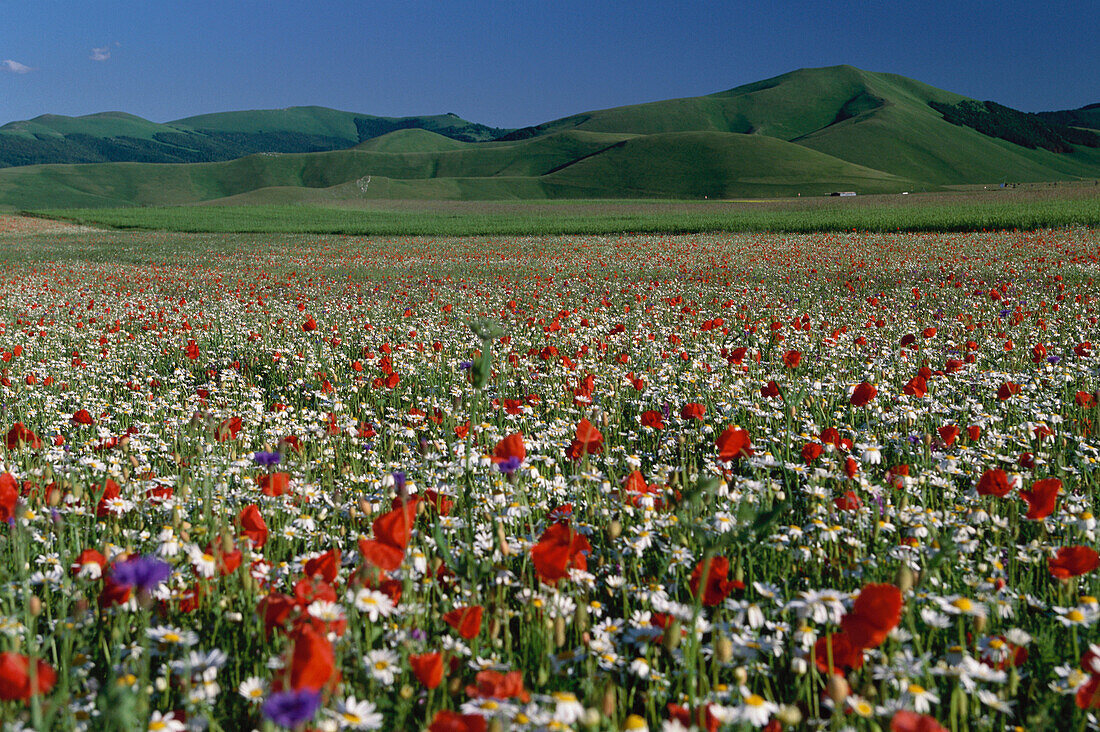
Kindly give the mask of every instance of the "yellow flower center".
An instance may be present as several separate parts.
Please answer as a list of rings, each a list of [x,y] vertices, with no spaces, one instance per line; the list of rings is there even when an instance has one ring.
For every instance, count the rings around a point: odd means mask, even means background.
[[[1068,619],[1074,622],[1081,622],[1084,620],[1084,616],[1082,612],[1077,609],[1072,609],[1067,615]]]
[[[970,612],[973,608],[973,604],[968,598],[959,598],[951,602],[952,605],[963,612]]]
[[[766,701],[760,695],[756,694],[752,694],[744,699],[744,703],[749,706],[758,707],[763,705]]]

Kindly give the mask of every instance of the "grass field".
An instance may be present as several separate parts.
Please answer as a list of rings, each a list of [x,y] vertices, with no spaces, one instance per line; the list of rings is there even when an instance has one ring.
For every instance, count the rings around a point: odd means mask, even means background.
[[[1100,226],[1100,187],[1088,184],[1034,187],[1022,190],[1001,190],[901,196],[874,196],[851,199],[826,197],[748,201],[670,201],[438,202],[408,201],[348,203],[342,206],[200,206],[36,211],[36,215],[107,228],[190,232],[313,233],[396,236],[531,235],[718,232],[911,231],[975,231],[1001,229],[1029,230],[1069,226]]]

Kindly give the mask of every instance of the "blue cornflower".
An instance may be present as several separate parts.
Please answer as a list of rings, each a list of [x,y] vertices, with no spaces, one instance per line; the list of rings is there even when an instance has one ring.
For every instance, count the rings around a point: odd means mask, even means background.
[[[111,574],[112,579],[120,585],[134,588],[140,591],[150,592],[171,576],[171,566],[165,562],[150,556],[139,556],[131,557],[114,565]]]
[[[281,460],[281,455],[278,451],[270,452],[261,451],[255,453],[253,458],[256,463],[265,467],[271,467],[279,464]]]
[[[288,691],[273,693],[265,702],[262,707],[263,715],[281,727],[291,729],[311,719],[315,714],[321,703],[321,692],[304,689],[299,691]]]

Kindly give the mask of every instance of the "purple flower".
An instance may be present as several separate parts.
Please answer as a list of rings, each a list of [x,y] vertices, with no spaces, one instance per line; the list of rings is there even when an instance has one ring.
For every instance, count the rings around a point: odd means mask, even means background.
[[[394,482],[395,491],[399,494],[406,492],[407,480],[406,474],[401,471],[394,471],[392,475]]]
[[[280,726],[286,728],[293,728],[311,719],[315,714],[321,703],[321,692],[304,689],[299,691],[289,691],[274,693],[266,700],[262,707],[263,715]]]
[[[501,473],[508,474],[512,474],[520,467],[521,461],[517,456],[510,456],[497,464]]]
[[[113,567],[111,574],[112,579],[120,585],[134,588],[140,591],[150,592],[171,576],[171,566],[167,563],[156,558],[138,555],[117,563]]]
[[[1052,355],[1047,357],[1047,362],[1051,364],[1057,364],[1061,360],[1060,356]]]
[[[460,370],[469,370],[473,365],[473,361],[463,361],[458,364]]]
[[[270,467],[279,464],[281,460],[281,455],[278,451],[270,452],[259,451],[254,454],[254,461],[259,465],[266,467]]]

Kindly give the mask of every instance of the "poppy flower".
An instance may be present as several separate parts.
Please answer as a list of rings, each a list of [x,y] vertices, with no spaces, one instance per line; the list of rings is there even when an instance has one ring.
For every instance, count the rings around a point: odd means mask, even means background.
[[[729,426],[719,435],[716,442],[719,452],[719,461],[727,462],[744,457],[751,457],[754,453],[748,433],[744,430]]]
[[[0,477],[0,521],[5,523],[15,517],[15,510],[20,494],[17,482],[9,473],[3,473]]]
[[[999,401],[1005,401],[1014,395],[1019,394],[1022,388],[1017,384],[1013,382],[1005,382],[998,388],[997,397]]]
[[[844,632],[837,632],[818,639],[814,647],[814,661],[819,671],[823,674],[827,673],[844,674],[846,669],[858,669],[864,664],[863,649],[852,643],[850,637]],[[831,654],[832,667],[828,666]]]
[[[1029,506],[1026,519],[1039,520],[1048,516],[1053,512],[1062,483],[1058,478],[1048,478],[1033,482],[1030,491],[1020,491],[1020,496]]]
[[[927,394],[927,382],[924,377],[917,375],[912,378],[903,386],[903,393],[910,396],[923,397]]]
[[[268,528],[258,507],[254,504],[249,504],[239,513],[238,522],[241,528],[241,535],[250,540],[255,549],[262,549],[267,540]]]
[[[42,441],[33,431],[26,427],[20,422],[16,422],[7,433],[6,440],[6,446],[8,450],[13,450],[18,449],[21,445],[29,447],[33,449],[38,449],[42,447]]]
[[[956,425],[946,425],[938,428],[937,431],[945,447],[951,447],[955,442],[961,432],[960,428]]]
[[[992,495],[998,497],[1004,497],[1011,489],[1005,471],[999,468],[994,468],[985,471],[978,482],[977,491],[979,495]]]
[[[94,549],[85,549],[78,556],[71,566],[70,569],[73,575],[78,575],[83,572],[92,579],[97,579],[102,575],[102,571],[107,565],[107,559],[103,554]]]
[[[31,659],[27,656],[13,652],[0,653],[0,701],[29,701],[32,696],[46,694],[52,689],[56,681],[56,671],[42,659],[36,659],[34,671],[35,681],[33,687],[31,681]]]
[[[1085,574],[1094,570],[1100,565],[1100,556],[1091,548],[1079,545],[1060,547],[1055,557],[1048,559],[1048,566],[1051,573],[1056,579],[1065,579]]]
[[[91,414],[85,409],[80,409],[72,415],[71,420],[73,424],[85,426],[94,424],[94,420]]]
[[[285,594],[276,592],[272,592],[260,600],[257,606],[257,612],[263,619],[265,630],[265,635],[270,635],[271,630],[278,628],[282,629],[296,606],[295,598]]]
[[[306,332],[316,331],[318,327],[316,322],[313,316],[308,316],[306,320],[301,324],[301,329]]]
[[[780,389],[776,381],[770,380],[765,386],[761,387],[760,391],[762,398],[772,398],[779,397],[781,394]]]
[[[854,604],[851,612],[845,614],[841,620],[841,626],[852,643],[862,649],[874,648],[881,644],[888,634],[900,621],[902,602],[902,597],[900,589],[890,584],[867,584],[862,589]]]
[[[849,490],[842,496],[834,499],[834,504],[838,510],[849,511],[859,510],[863,505],[862,501],[854,491]]]
[[[693,402],[688,402],[681,409],[680,415],[683,420],[691,420],[702,421],[704,417],[706,409],[704,404]]]
[[[689,587],[694,597],[699,597],[700,584],[704,586],[702,601],[704,605],[712,607],[722,602],[734,588],[734,583],[728,580],[728,574],[730,567],[728,558],[721,556],[716,556],[698,562],[689,580]],[[707,573],[705,582],[703,578],[703,573],[705,564]]]
[[[856,386],[850,398],[850,402],[853,406],[860,407],[866,406],[877,394],[877,388],[868,382],[864,381]]]
[[[482,715],[474,714],[464,714],[448,710],[440,710],[434,716],[428,728],[429,732],[487,732],[487,721]]]
[[[792,369],[796,368],[800,365],[802,358],[802,352],[793,349],[786,352],[782,357],[783,364],[788,368]]]
[[[340,553],[339,549],[332,549],[319,556],[311,559],[306,562],[303,569],[304,574],[308,577],[312,577],[320,575],[323,580],[329,583],[334,582],[340,565]]]
[[[442,615],[443,620],[458,632],[460,636],[469,641],[480,634],[483,616],[483,606],[476,605],[467,607],[458,607]]]
[[[591,552],[591,545],[585,537],[570,527],[567,523],[559,522],[551,525],[542,534],[539,540],[531,549],[532,562],[540,580],[548,584],[555,584],[558,580],[567,577],[571,568],[587,570],[586,552]]]
[[[441,683],[443,671],[442,653],[437,652],[421,654],[410,654],[408,658],[409,664],[414,674],[423,686],[428,689],[434,689]]]
[[[820,434],[819,438],[822,444],[827,444],[832,445],[838,449],[840,448],[841,440],[838,430],[834,427],[825,428]]]
[[[489,698],[501,700],[515,698],[526,704],[530,699],[530,695],[524,688],[521,671],[512,671],[505,673],[489,670],[479,671],[475,678],[475,685],[465,687],[467,695],[473,698]]]
[[[332,679],[335,668],[335,658],[332,646],[326,637],[311,625],[301,625],[291,637],[293,651],[289,666],[289,688],[297,691],[304,689],[319,691]]]
[[[823,451],[821,444],[811,442],[805,444],[801,451],[801,456],[806,465],[810,465],[819,458]]]
[[[286,493],[289,488],[289,474],[284,472],[276,472],[261,475],[257,480],[263,494],[272,497],[277,497]]]
[[[658,410],[646,410],[641,415],[640,419],[642,426],[649,427],[658,430],[664,429],[665,426],[663,421],[664,417],[663,413]]]
[[[1079,406],[1085,408],[1090,408],[1096,405],[1096,399],[1094,395],[1084,391],[1077,391],[1075,395],[1075,403]]]
[[[891,732],[948,732],[934,717],[907,710],[898,710],[891,719],[890,726]]]
[[[358,543],[360,553],[364,560],[385,571],[393,571],[399,567],[404,557],[411,535],[412,527],[415,520],[416,503],[410,501],[375,519],[372,525],[375,536],[371,539],[360,539]]]
[[[1093,709],[1100,708],[1100,675],[1096,674],[1092,674],[1086,683],[1079,688],[1075,696],[1075,702],[1078,708],[1083,709]]]
[[[582,419],[576,426],[575,436],[567,451],[567,455],[570,459],[579,460],[582,455],[600,453],[603,449],[603,435],[586,419]]]
[[[971,425],[967,427],[967,434],[968,438],[971,442],[975,442],[979,440],[982,433],[982,429],[980,425]]]
[[[232,417],[224,420],[219,424],[215,432],[215,437],[218,442],[225,442],[236,438],[243,426],[243,420],[239,417]]]
[[[522,432],[517,432],[503,438],[496,444],[492,458],[493,463],[500,463],[511,460],[515,460],[520,465],[526,457],[526,451],[524,441],[524,436]]]

